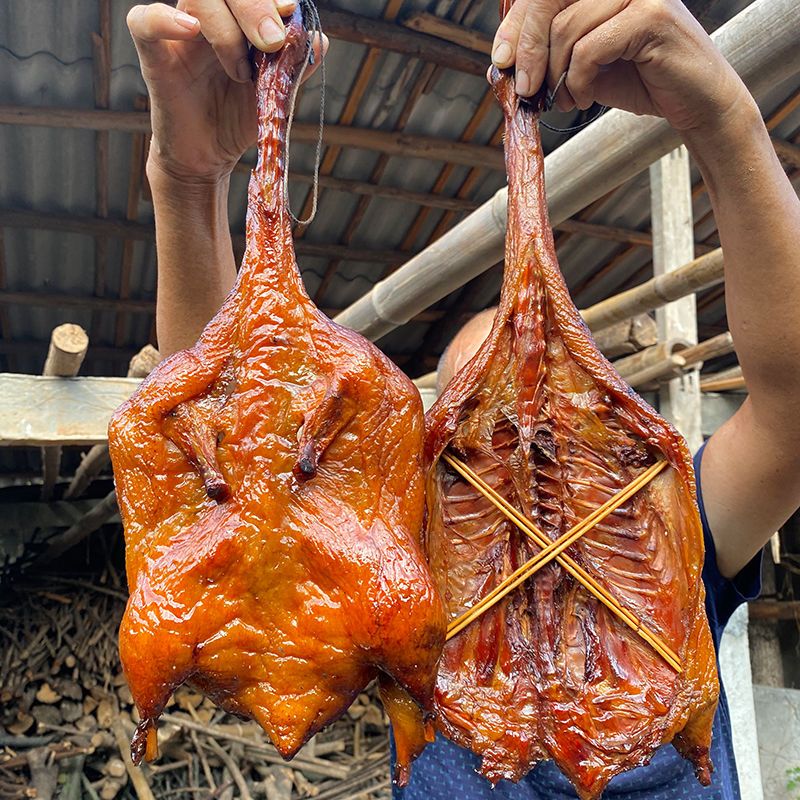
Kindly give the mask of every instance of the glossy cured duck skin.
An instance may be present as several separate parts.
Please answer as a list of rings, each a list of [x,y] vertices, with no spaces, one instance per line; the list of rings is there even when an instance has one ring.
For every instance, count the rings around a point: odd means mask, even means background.
[[[553,540],[590,514],[660,457],[670,466],[566,552],[678,654],[684,669],[678,675],[655,650],[595,599],[556,562],[549,564],[448,642],[441,661],[436,691],[438,726],[450,739],[482,756],[482,773],[491,781],[518,780],[540,761],[552,758],[584,798],[597,798],[613,775],[648,761],[657,747],[670,741],[694,763],[700,783],[709,783],[711,729],[719,691],[714,649],[704,611],[703,542],[689,451],[679,434],[627,387],[597,349],[570,298],[558,266],[547,215],[537,108],[515,95],[513,77],[494,71],[493,84],[506,118],[505,146],[509,185],[505,275],[500,305],[489,336],[473,359],[454,378],[426,417],[428,462],[426,549],[452,622],[539,550],[492,505],[440,458],[447,447]]]
[[[367,340],[325,318],[305,293],[296,263],[283,189],[286,112],[293,85],[306,54],[308,37],[298,10],[287,25],[287,45],[275,56],[258,55],[259,161],[250,184],[246,251],[235,289],[194,346],[166,360],[115,415],[108,434],[125,534],[130,597],[120,632],[120,658],[141,718],[132,747],[135,761],[154,754],[155,723],[175,687],[189,681],[227,710],[258,721],[282,755],[289,758],[316,732],[343,713],[366,684],[379,675],[389,715],[396,719],[401,781],[424,739],[407,723],[408,708],[431,710],[436,664],[444,638],[445,615],[419,543],[425,501],[422,462],[423,415],[419,394],[407,378]]]

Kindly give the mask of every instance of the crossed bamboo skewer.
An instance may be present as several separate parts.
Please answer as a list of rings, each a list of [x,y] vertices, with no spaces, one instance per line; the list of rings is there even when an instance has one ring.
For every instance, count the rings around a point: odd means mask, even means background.
[[[585,533],[604,519],[647,484],[667,466],[665,459],[658,461],[639,474],[625,487],[588,516],[554,541],[549,540],[538,528],[499,494],[466,464],[452,454],[443,453],[442,458],[468,482],[485,496],[514,524],[543,549],[507,577],[482,599],[449,624],[447,634],[448,641],[534,574],[554,559],[587,590],[658,652],[675,671],[680,673],[682,669],[679,657],[658,635],[650,630],[587,572],[563,551]]]

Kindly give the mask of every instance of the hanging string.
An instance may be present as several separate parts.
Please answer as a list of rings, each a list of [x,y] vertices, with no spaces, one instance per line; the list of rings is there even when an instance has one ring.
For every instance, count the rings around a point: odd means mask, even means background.
[[[539,121],[540,125],[548,130],[558,133],[573,133],[581,130],[596,120],[608,110],[608,106],[598,105],[598,109],[596,113],[589,118],[573,126],[562,128],[554,126],[541,119]],[[566,69],[561,75],[557,83],[552,92],[548,92],[545,102],[544,110],[549,111],[554,107],[557,94],[564,84],[567,76]]]
[[[319,176],[322,153],[326,81],[326,66],[324,57],[320,66],[321,76],[318,132],[313,173],[312,196],[312,205],[309,215],[303,220],[298,219],[291,209],[289,195],[289,176],[291,131],[295,114],[297,97],[304,75],[309,64],[313,64],[313,44],[316,37],[320,44],[320,53],[322,53],[323,31],[318,11],[312,0],[301,0],[303,20],[309,35],[307,52],[290,99],[286,138],[286,148],[283,192],[289,216],[295,224],[305,226],[312,222],[317,212],[319,188]]]

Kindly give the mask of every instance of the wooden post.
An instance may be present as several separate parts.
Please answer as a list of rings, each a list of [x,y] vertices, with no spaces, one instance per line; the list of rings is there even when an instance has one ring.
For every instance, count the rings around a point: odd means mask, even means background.
[[[785,686],[785,678],[778,629],[779,617],[758,616],[758,611],[751,611],[749,615],[749,641],[753,683],[781,688]],[[777,593],[775,566],[772,559],[764,558],[762,565],[762,593],[768,597],[774,597]],[[773,602],[772,607],[785,605]]]
[[[85,456],[76,470],[75,474],[64,495],[64,500],[78,497],[84,492],[96,475],[108,466],[110,462],[107,444],[100,444],[92,447]],[[144,379],[160,361],[160,356],[157,350],[151,345],[147,345],[133,357],[130,362],[127,377]]]
[[[74,377],[79,370],[87,351],[89,342],[88,335],[80,326],[68,323],[59,326],[53,330],[48,353],[42,375],[60,377]],[[51,500],[53,488],[58,477],[61,459],[61,448],[57,446],[42,449],[43,480],[42,491],[42,500],[47,501]]]
[[[653,243],[653,264],[655,277],[671,272],[694,258],[694,244],[690,168],[688,151],[682,145],[650,166]],[[684,434],[693,452],[702,444],[699,370],[693,369],[664,385],[660,391],[660,412]],[[689,295],[656,311],[659,339],[664,342],[680,338],[692,345],[697,343],[696,299],[694,295]]]

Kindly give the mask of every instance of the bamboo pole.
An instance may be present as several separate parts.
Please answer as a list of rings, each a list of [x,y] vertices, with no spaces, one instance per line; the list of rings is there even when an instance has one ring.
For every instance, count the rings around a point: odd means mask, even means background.
[[[740,365],[733,368],[707,377],[701,380],[700,387],[702,392],[717,392],[746,389],[746,384]]]
[[[0,226],[4,227],[59,231],[96,236],[100,235],[126,239],[155,240],[155,229],[153,223],[145,223],[126,219],[56,214],[0,208]],[[349,260],[393,264],[401,263],[408,255],[408,251],[345,246],[334,243],[295,241],[294,245],[297,255],[323,258],[334,257],[344,260]],[[230,231],[234,248],[244,249],[245,233]]]
[[[501,260],[506,226],[507,188],[502,189],[468,217],[363,296],[335,320],[376,340]],[[636,175],[680,143],[679,135],[660,119],[636,116],[617,110],[608,113],[555,150],[544,160],[551,222],[556,226],[611,190]],[[800,71],[800,21],[795,0],[757,0],[712,34],[712,38],[757,98],[761,98],[777,84]]]
[[[643,389],[655,384],[654,388],[658,388],[658,384],[666,382],[683,375],[688,365],[682,355],[676,353],[668,356],[662,362],[648,366],[624,379],[634,388]]]
[[[731,353],[735,350],[731,332],[727,331],[723,333],[687,348],[681,352],[681,356],[687,361],[687,366],[699,367],[706,361]]]
[[[660,308],[675,300],[724,282],[723,254],[721,248],[717,249],[709,253],[693,260],[675,270],[655,277],[638,286],[595,304],[581,311],[584,320],[591,330],[598,331],[630,316]]]
[[[627,380],[632,376],[646,369],[660,365],[687,347],[687,342],[679,339],[671,339],[664,342],[656,344],[637,353],[615,361],[613,365],[620,376]],[[682,357],[680,362],[685,363]]]
[[[675,341],[673,347],[658,346],[650,348],[629,358],[618,360],[614,364],[621,376],[634,388],[648,387],[680,376],[687,370],[700,368],[704,361],[730,353],[734,350],[732,337],[729,331],[687,348],[681,341]],[[708,378],[719,378],[715,375]]]
[[[88,335],[80,326],[68,323],[59,326],[52,331],[48,353],[43,370],[43,376],[62,377],[74,377],[78,372],[87,352],[89,342]],[[47,502],[51,499],[54,486],[58,476],[61,460],[61,446],[42,447],[42,462],[43,480],[41,496],[43,501]]]

